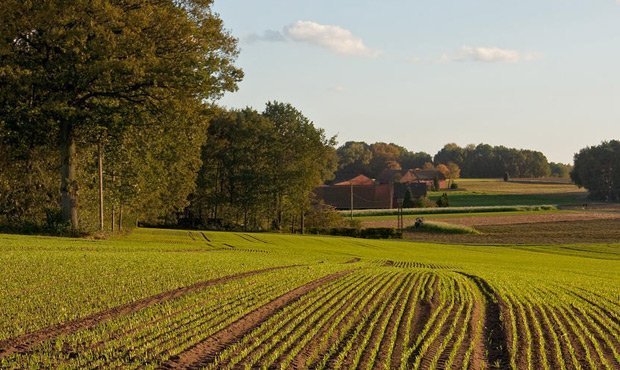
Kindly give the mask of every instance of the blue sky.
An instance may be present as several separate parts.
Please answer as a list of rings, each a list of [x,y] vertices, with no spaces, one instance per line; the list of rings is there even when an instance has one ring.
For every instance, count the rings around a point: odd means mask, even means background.
[[[447,142],[460,144],[479,143],[540,150],[552,161],[569,163],[579,149],[611,139],[620,139],[620,0],[452,0],[260,0],[216,0],[214,7],[231,33],[238,38],[241,51],[237,64],[244,69],[245,77],[237,92],[226,95],[220,103],[231,108],[253,107],[261,111],[266,101],[275,100],[291,103],[330,135],[337,135],[340,143],[350,140],[393,142],[415,151],[425,151],[433,155]]]

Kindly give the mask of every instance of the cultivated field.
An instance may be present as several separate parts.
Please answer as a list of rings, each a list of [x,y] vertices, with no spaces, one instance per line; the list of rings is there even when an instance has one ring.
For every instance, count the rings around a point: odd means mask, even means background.
[[[517,247],[472,246],[288,235],[174,231],[138,229],[127,238],[103,241],[0,235],[0,266],[2,314],[0,318],[0,368],[233,368],[256,367],[293,368],[423,368],[616,369],[620,367],[620,244],[603,244]]]

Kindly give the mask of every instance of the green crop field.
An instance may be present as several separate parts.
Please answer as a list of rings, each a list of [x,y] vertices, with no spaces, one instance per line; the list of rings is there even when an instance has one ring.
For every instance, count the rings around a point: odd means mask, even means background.
[[[538,246],[474,246],[369,240],[333,237],[138,229],[128,236],[109,240],[96,240],[0,235],[0,303],[0,368],[333,368],[421,368],[620,369],[620,244],[609,243]]]
[[[586,191],[570,183],[522,182],[507,182],[497,179],[456,179],[460,189],[447,192],[451,206],[456,207],[479,206],[512,206],[539,205],[543,204],[552,205],[571,205],[586,202]],[[445,191],[430,192],[429,196],[432,200],[439,198]]]

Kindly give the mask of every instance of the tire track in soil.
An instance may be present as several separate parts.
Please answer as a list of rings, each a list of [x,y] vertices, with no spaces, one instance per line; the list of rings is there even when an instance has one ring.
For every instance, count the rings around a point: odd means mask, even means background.
[[[287,305],[297,300],[309,292],[329,282],[337,279],[353,271],[352,269],[331,274],[298,287],[247,314],[241,318],[207,338],[193,347],[177,356],[174,356],[160,368],[165,369],[197,369],[209,364],[222,349],[231,344],[237,341],[247,333],[255,329],[271,317],[275,313]]]
[[[223,277],[200,282],[187,286],[178,288],[151,296],[106,310],[81,318],[47,327],[27,334],[1,341],[0,342],[0,359],[13,354],[22,354],[27,352],[37,345],[47,340],[63,335],[71,334],[81,330],[90,328],[107,321],[126,315],[134,313],[140,310],[156,304],[168,301],[204,288],[255,275],[272,271],[303,266],[301,265],[289,265],[262,269],[244,272]]]
[[[484,332],[483,339],[486,345],[487,357],[486,361],[489,367],[499,363],[500,368],[508,367],[510,363],[510,356],[508,350],[507,334],[501,319],[502,309],[501,298],[485,280],[475,275],[471,275],[460,271],[454,271],[470,279],[476,286],[482,294],[485,300],[484,319]]]

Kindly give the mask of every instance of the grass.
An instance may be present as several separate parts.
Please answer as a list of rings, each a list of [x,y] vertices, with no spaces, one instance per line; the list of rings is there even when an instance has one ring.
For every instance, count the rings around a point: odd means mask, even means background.
[[[437,215],[464,214],[477,215],[489,213],[503,213],[524,214],[530,212],[553,211],[557,211],[557,207],[550,205],[537,205],[533,206],[480,206],[458,207],[424,208],[409,208],[401,210],[404,216]],[[374,218],[384,216],[394,216],[398,214],[398,209],[370,209],[368,210],[353,210],[353,217],[363,218],[365,220],[370,217]],[[352,212],[343,211],[341,213],[344,217]]]
[[[526,182],[507,182],[497,179],[457,179],[460,190],[447,191],[450,205],[454,207],[491,206],[538,205],[542,204],[559,205],[567,205],[580,204],[586,202],[587,192],[572,184],[565,184]],[[446,191],[429,192],[429,198],[436,200]]]
[[[538,311],[558,316],[552,326],[558,342],[548,349],[565,348],[569,342],[583,352],[578,338],[584,338],[598,349],[617,348],[620,283],[620,244],[609,242],[522,246],[465,245],[455,241],[447,244],[402,241],[366,240],[338,237],[137,229],[130,236],[109,240],[89,240],[0,234],[0,278],[4,285],[0,292],[0,348],[8,348],[14,337],[174,289],[223,276],[270,267],[297,265],[289,268],[249,276],[192,291],[178,297],[35,343],[26,351],[0,357],[1,368],[65,368],[96,367],[157,368],[192,347],[287,292],[335,272],[348,273],[298,297],[239,334],[235,351],[219,350],[214,358],[238,367],[269,366],[278,361],[291,364],[298,360],[313,366],[339,364],[345,367],[387,364],[385,354],[393,352],[391,368],[450,359],[453,367],[463,367],[462,358],[491,362],[484,325],[473,307],[485,306],[490,313],[493,301],[482,294],[494,294],[530,311],[527,322],[508,306],[502,306],[493,330],[501,328],[500,318],[515,317],[515,322],[530,325],[530,342],[522,342],[525,331],[517,331],[502,344],[515,364],[525,361],[519,353],[531,351],[534,363],[546,362],[537,334],[542,324]],[[600,356],[592,351],[588,366],[618,368],[614,354]],[[428,321],[418,322],[412,313],[429,308]],[[484,235],[431,234],[433,239],[444,237],[480,237]],[[477,328],[471,334],[459,328]],[[560,327],[573,328],[570,333],[560,331]]]

